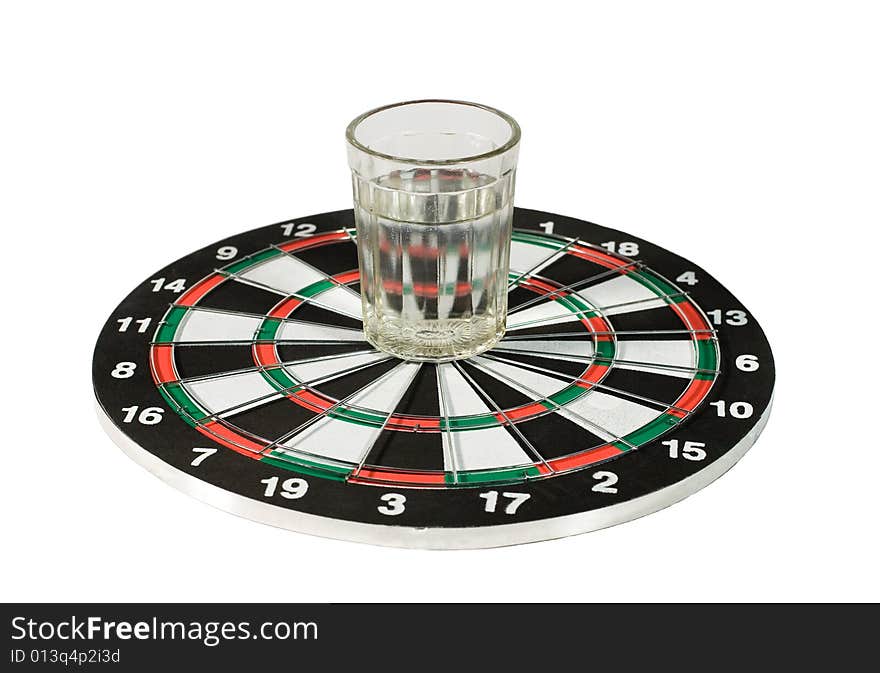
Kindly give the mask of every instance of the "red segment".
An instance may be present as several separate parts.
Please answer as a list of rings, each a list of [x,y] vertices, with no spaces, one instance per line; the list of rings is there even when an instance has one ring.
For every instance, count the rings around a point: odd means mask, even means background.
[[[336,403],[329,400],[308,390],[301,390],[287,394],[287,397],[298,404],[316,412],[323,412]]]
[[[373,482],[378,481],[385,482],[408,483],[426,485],[441,485],[445,484],[445,474],[441,472],[398,472],[387,470],[378,470],[362,469],[359,473],[357,477],[353,477],[349,480],[356,483],[363,482]]]
[[[348,239],[348,234],[343,231],[341,232],[332,232],[288,242],[280,245],[279,248],[285,251],[290,251],[308,248],[339,240]]]
[[[632,263],[616,258],[611,255],[592,248],[585,248],[581,246],[573,246],[568,249],[568,254],[570,254],[608,268],[621,269],[630,265]]]
[[[396,429],[396,427],[407,428],[412,428],[413,431],[420,430],[438,431],[440,428],[440,419],[424,417],[419,418],[411,417],[391,416],[388,420],[387,426],[391,429]]]
[[[242,436],[226,426],[216,421],[212,421],[203,426],[199,425],[195,428],[204,435],[237,452],[255,459],[260,459],[262,456],[254,452],[259,452],[263,450],[264,446]]]
[[[694,330],[705,330],[695,335],[696,339],[704,340],[712,338],[711,327],[707,324],[698,310],[690,303],[686,301],[679,303],[673,303],[671,308]]]
[[[623,453],[621,449],[609,444],[601,447],[573,455],[549,461],[549,465],[556,471],[563,471],[572,469],[599,462]]]
[[[289,316],[298,305],[302,303],[302,300],[293,297],[280,301],[270,312],[268,317],[281,318],[285,318]]]
[[[691,411],[696,408],[708,393],[712,385],[712,381],[704,380],[694,379],[676,402],[674,406],[680,409]]]
[[[262,343],[260,344],[255,344],[252,348],[253,357],[256,364],[264,366],[272,365],[280,363],[274,343]]]
[[[176,303],[179,306],[192,306],[211,290],[225,280],[225,276],[219,274],[215,274],[201,281],[187,291],[180,297]]]
[[[505,415],[511,420],[515,420],[535,415],[543,412],[548,409],[540,403],[533,403],[505,411]]]
[[[178,379],[174,366],[171,345],[157,345],[152,347],[151,352],[151,368],[154,380],[158,384],[174,381]]]
[[[336,281],[341,284],[345,284],[359,280],[360,275],[358,269],[353,271],[344,272],[331,277]]]
[[[610,367],[604,365],[590,365],[577,382],[580,387],[591,388],[593,383],[598,383],[605,375]]]

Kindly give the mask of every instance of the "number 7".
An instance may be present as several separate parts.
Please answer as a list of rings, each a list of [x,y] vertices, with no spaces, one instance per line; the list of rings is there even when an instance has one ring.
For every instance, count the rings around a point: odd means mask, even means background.
[[[200,454],[193,459],[190,464],[192,466],[199,466],[203,462],[209,457],[217,452],[219,450],[216,448],[212,448],[196,447],[191,450],[194,452]]]

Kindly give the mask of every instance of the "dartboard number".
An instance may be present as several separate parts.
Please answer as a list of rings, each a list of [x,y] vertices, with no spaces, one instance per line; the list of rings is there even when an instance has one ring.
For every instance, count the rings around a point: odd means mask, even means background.
[[[127,317],[116,320],[120,325],[118,332],[127,332],[132,324],[133,322],[138,325],[137,332],[142,333],[146,332],[152,320],[150,317],[135,320],[133,317]]]
[[[377,507],[377,509],[381,514],[389,516],[396,516],[402,514],[405,510],[406,497],[397,493],[386,493],[379,498],[384,504]]]
[[[696,277],[695,272],[691,271],[686,271],[679,275],[676,279],[677,282],[689,285],[690,286],[696,285],[699,281]]]
[[[716,408],[718,417],[723,417],[730,416],[737,419],[745,419],[750,418],[754,412],[754,406],[748,402],[741,401],[728,403],[726,401],[720,400],[715,402],[711,402],[710,405]]]
[[[282,497],[289,500],[299,499],[305,496],[308,490],[308,482],[300,478],[291,478],[281,481],[279,477],[275,476],[261,480],[260,483],[265,485],[263,496],[271,499],[277,493]],[[280,490],[278,489],[280,481]]]
[[[137,366],[136,363],[128,361],[123,361],[117,363],[111,373],[111,377],[119,379],[124,379],[131,378],[134,374],[135,370]]]
[[[147,407],[141,410],[138,404],[120,409],[125,413],[123,420],[124,423],[131,423],[137,420],[139,424],[148,425],[156,425],[162,421],[165,410],[159,407]]]
[[[757,356],[750,354],[744,354],[737,356],[735,362],[736,366],[740,371],[751,372],[758,370],[760,366]]]
[[[741,326],[748,323],[748,318],[746,312],[741,310],[731,310],[723,311],[719,309],[707,311],[707,315],[711,318],[714,324],[718,325],[725,324],[733,326]]]
[[[661,442],[669,448],[669,458],[674,459],[682,458],[691,461],[703,461],[707,456],[705,449],[706,443],[687,440],[682,442],[676,439],[672,439]]]
[[[591,476],[598,482],[591,488],[592,492],[611,494],[617,494],[618,490],[616,486],[618,482],[618,477],[615,473],[608,471],[597,471]]]
[[[546,234],[552,234],[554,230],[554,221],[546,221],[548,222],[539,223],[537,226],[543,229]]]
[[[185,290],[186,280],[182,278],[175,279],[175,280],[166,282],[166,277],[162,277],[149,281],[153,286],[153,292],[159,292],[163,290],[169,290],[179,294]]]
[[[500,495],[508,501],[503,510],[505,514],[511,515],[515,514],[520,506],[531,497],[531,494],[511,492],[503,492]],[[494,490],[479,494],[479,497],[486,500],[484,510],[489,513],[496,512],[499,496],[499,492]]]
[[[237,247],[233,246],[221,246],[217,251],[215,256],[217,260],[222,260],[226,261],[231,260],[237,256],[238,252]]]
[[[618,242],[614,241],[609,241],[599,244],[611,252],[626,256],[633,257],[639,255],[640,252],[638,243],[629,241]]]
[[[200,465],[209,457],[215,454],[218,450],[217,448],[203,447],[195,447],[191,450],[195,453],[199,454],[191,461],[190,465],[196,467]]]
[[[292,223],[286,223],[281,225],[282,231],[285,236],[293,235],[295,237],[303,238],[313,236],[317,230],[317,226],[315,224],[307,223],[296,224],[291,222]]]

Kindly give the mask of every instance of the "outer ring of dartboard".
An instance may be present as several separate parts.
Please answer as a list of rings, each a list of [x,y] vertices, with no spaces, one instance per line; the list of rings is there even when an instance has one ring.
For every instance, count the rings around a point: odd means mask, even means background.
[[[529,542],[584,532],[620,523],[666,507],[707,485],[731,467],[752,445],[768,419],[775,376],[772,353],[760,326],[738,301],[700,267],[641,239],[579,220],[537,211],[516,209],[515,226],[524,230],[541,231],[538,225],[552,219],[557,233],[597,244],[610,240],[638,242],[641,252],[638,258],[668,278],[692,270],[700,282],[688,291],[692,300],[706,311],[719,312],[718,341],[723,367],[706,400],[692,416],[654,441],[588,469],[516,485],[515,490],[529,493],[533,507],[513,523],[481,509],[479,496],[486,486],[451,489],[427,489],[314,481],[308,499],[266,501],[263,480],[292,474],[230,452],[221,452],[208,470],[192,470],[190,448],[206,440],[195,433],[169,441],[169,435],[158,428],[136,428],[123,422],[122,407],[168,407],[151,380],[127,397],[119,380],[107,381],[108,367],[121,360],[135,361],[149,371],[149,339],[117,338],[119,316],[162,316],[168,303],[159,308],[148,281],[138,286],[111,315],[96,345],[93,376],[101,424],[127,455],[171,485],[209,504],[256,521],[316,535],[391,546],[434,548],[477,548]],[[212,244],[150,276],[155,277],[205,277],[218,246],[229,245],[254,252],[283,239],[275,224]],[[699,463],[669,459],[668,440],[704,442],[708,457]],[[315,223],[319,232],[352,226],[352,211],[340,211],[290,221]],[[748,401],[755,411],[749,420],[718,416],[717,401]],[[390,518],[378,511],[388,494],[405,494],[410,515]],[[616,493],[595,493],[596,468],[616,472],[619,486]],[[750,354],[761,363],[757,371],[742,372],[732,367],[739,355]],[[740,326],[724,325],[724,317],[730,310],[745,311],[749,322]]]

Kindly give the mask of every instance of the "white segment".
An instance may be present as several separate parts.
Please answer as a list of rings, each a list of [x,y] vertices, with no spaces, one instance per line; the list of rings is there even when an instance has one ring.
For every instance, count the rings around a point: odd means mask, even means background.
[[[283,446],[344,462],[358,463],[369,446],[377,435],[378,428],[349,422],[342,420],[324,417],[297,435],[284,442]],[[350,404],[388,414],[392,412],[410,384],[419,367],[417,363],[403,363],[391,374],[385,378],[370,385],[346,404]]]
[[[200,310],[189,310],[181,322],[174,337],[176,341],[189,342],[206,342],[249,341],[253,339],[256,332],[262,322],[262,318]]]
[[[476,360],[478,364],[491,372],[497,373],[508,378],[498,378],[501,382],[521,392],[534,400],[538,399],[535,393],[547,397],[567,387],[566,383],[546,375],[526,369],[517,365],[490,360],[478,356]],[[568,420],[607,440],[614,439],[613,435],[604,434],[598,429],[584,421],[593,421],[590,415],[581,411],[578,405],[583,406],[581,400],[595,393],[586,390],[582,397],[561,407],[557,412]]]
[[[338,356],[332,359],[285,365],[284,369],[288,372],[298,381],[310,381],[324,377],[328,377],[344,369],[348,369],[373,362],[377,362],[389,358],[386,354],[373,352]]]
[[[682,367],[696,367],[696,354],[692,342],[688,340],[650,341],[617,341],[616,354],[616,359],[677,366]],[[661,370],[666,375],[684,378],[693,378],[691,373],[673,370],[659,369],[648,366],[630,365],[618,362],[615,366],[621,368],[638,371],[646,371],[656,373]]]
[[[314,297],[314,302],[322,308],[338,311],[340,313],[360,320],[362,313],[362,303],[359,295],[349,289],[338,285],[327,291],[319,294]]]
[[[514,240],[511,242],[510,255],[510,271],[515,275],[523,274],[527,272],[536,273],[553,261],[558,253],[552,249],[537,245],[525,243]],[[533,268],[539,264],[538,268]]]
[[[478,429],[471,429],[447,433],[456,470],[461,471],[500,468],[531,464],[533,461],[509,432],[503,426]],[[451,416],[461,416],[496,412],[487,406],[452,364],[439,364],[436,369],[442,380],[447,414]],[[444,469],[451,471],[453,465],[446,464]]]
[[[182,384],[188,394],[192,397],[206,410],[215,413],[260,397],[276,393],[270,397],[255,401],[242,407],[220,416],[234,415],[255,407],[265,404],[281,397],[273,386],[269,384],[259,372],[249,372],[245,373]]]
[[[282,323],[276,335],[276,340],[337,341],[365,341],[363,332],[359,330],[302,322],[291,320]]]
[[[292,294],[306,286],[318,281],[325,280],[327,277],[294,257],[285,254],[276,256],[241,273],[239,277],[257,282],[285,294]]]
[[[537,339],[515,340],[504,340],[496,348],[501,349],[523,351],[533,351],[537,354],[548,357],[572,356],[589,357],[593,355],[593,345],[591,341],[561,341]]]
[[[575,423],[606,440],[610,440],[628,434],[659,416],[661,412],[647,406],[601,392],[597,388],[592,388],[579,398],[564,405],[558,413]],[[527,371],[515,365],[488,360],[478,357],[479,363],[516,381],[546,396],[563,388],[559,381],[538,373]],[[518,387],[514,382],[501,380],[514,388]],[[534,394],[522,389],[523,392],[534,397]]]
[[[579,316],[556,301],[544,301],[509,315],[507,329],[510,331],[542,325],[547,325],[580,320]]]
[[[595,285],[580,290],[575,293],[607,315],[612,315],[644,310],[667,305],[662,299],[658,299],[656,293],[638,282],[625,275],[619,275]],[[637,304],[605,310],[606,307],[635,301],[644,302]]]

